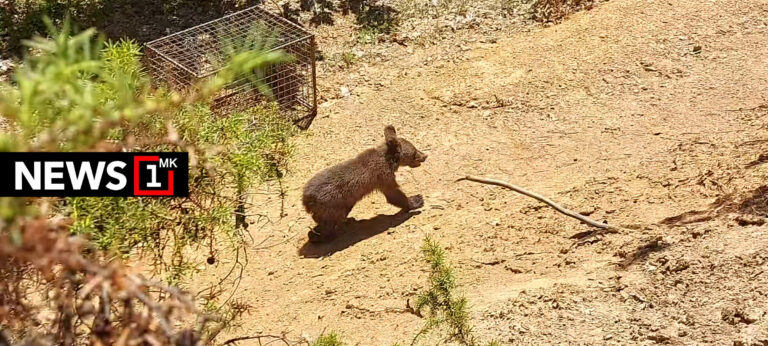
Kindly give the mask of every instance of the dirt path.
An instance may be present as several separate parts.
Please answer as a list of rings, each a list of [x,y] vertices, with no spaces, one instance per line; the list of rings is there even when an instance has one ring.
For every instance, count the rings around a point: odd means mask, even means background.
[[[256,200],[273,222],[265,227],[252,227],[253,236],[275,246],[250,251],[251,260],[235,298],[254,307],[235,335],[288,332],[313,338],[325,330],[338,330],[349,344],[382,345],[408,343],[424,322],[414,315],[398,312],[427,282],[419,250],[424,235],[432,234],[446,247],[470,302],[478,335],[506,343],[698,343],[735,344],[768,343],[768,234],[763,226],[749,224],[751,219],[763,220],[768,212],[768,190],[760,190],[768,173],[768,164],[744,168],[768,147],[768,57],[768,0],[688,1],[614,0],[553,27],[518,33],[492,43],[473,42],[469,47],[393,48],[391,61],[367,64],[346,75],[326,75],[318,82],[327,99],[310,131],[299,137],[294,167],[287,178],[286,217],[279,218],[279,198],[269,194]],[[420,169],[405,169],[398,175],[405,191],[425,195],[426,206],[418,215],[400,215],[377,194],[364,200],[352,212],[355,230],[330,245],[314,247],[304,244],[310,221],[300,206],[300,188],[312,174],[383,140],[383,126],[390,123],[431,157]],[[575,248],[571,236],[589,229],[526,198],[495,188],[453,181],[464,173],[500,178],[536,190],[592,217],[633,228],[634,233],[612,235]],[[690,211],[707,210],[715,203],[721,207],[716,215],[690,213],[704,222],[670,225],[660,221]],[[199,274],[200,281],[214,281],[230,268],[225,260]],[[340,86],[351,89],[351,97],[338,96]]]

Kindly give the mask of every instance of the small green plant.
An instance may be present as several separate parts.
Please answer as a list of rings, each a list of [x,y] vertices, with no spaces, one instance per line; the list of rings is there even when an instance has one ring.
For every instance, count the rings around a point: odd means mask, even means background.
[[[358,58],[356,54],[352,52],[346,52],[342,54],[342,60],[346,67],[349,67],[353,65],[357,62]]]
[[[430,236],[426,236],[421,251],[430,267],[429,288],[418,296],[414,310],[421,315],[423,310],[427,310],[427,322],[420,332],[413,338],[413,344],[421,336],[437,328],[446,327],[448,335],[446,341],[455,341],[463,345],[472,346],[477,345],[470,323],[470,318],[467,299],[456,292],[457,285],[454,271],[447,262],[445,256],[445,250],[434,240]]]
[[[318,337],[312,344],[312,346],[340,346],[344,345],[340,337],[336,332],[332,332],[328,334],[324,334]]]
[[[359,30],[358,35],[358,42],[361,44],[373,44],[378,43],[379,39],[380,33],[377,29],[373,28],[364,27]]]
[[[427,319],[425,325],[412,340],[412,346],[423,336],[432,331],[438,329],[444,330],[447,334],[445,342],[454,342],[466,346],[476,346],[480,344],[474,334],[471,324],[467,298],[456,292],[457,284],[455,272],[446,260],[445,251],[431,236],[427,236],[422,246],[422,252],[426,261],[430,265],[429,287],[417,297],[416,304],[414,310],[420,317],[426,309]],[[500,346],[499,341],[490,341],[487,346]]]

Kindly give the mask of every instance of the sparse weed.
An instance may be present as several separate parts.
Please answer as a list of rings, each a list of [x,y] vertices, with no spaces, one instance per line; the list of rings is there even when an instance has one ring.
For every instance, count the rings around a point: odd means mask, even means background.
[[[321,335],[312,343],[312,346],[341,346],[345,344],[341,340],[340,336],[335,332],[330,333]]]
[[[421,316],[424,310],[427,310],[427,320],[424,327],[420,330],[412,340],[411,345],[415,345],[420,338],[435,330],[441,330],[447,333],[445,342],[454,342],[466,346],[474,346],[481,345],[474,334],[471,325],[468,300],[462,295],[456,292],[457,284],[455,273],[445,258],[445,251],[431,236],[427,236],[422,246],[422,253],[430,268],[429,287],[418,296],[414,308],[415,313]],[[484,345],[491,346],[500,346],[499,341],[491,341]]]
[[[435,329],[446,327],[448,333],[447,340],[457,342],[463,345],[472,346],[477,345],[476,339],[471,328],[467,299],[455,291],[457,287],[455,273],[445,259],[445,250],[429,236],[423,241],[422,252],[431,270],[428,289],[418,296],[414,310],[419,313],[426,309],[428,310],[427,322],[420,332],[415,336],[413,342],[415,343],[419,337]]]
[[[380,34],[380,32],[374,28],[361,28],[358,33],[358,42],[361,44],[373,44],[378,43]]]
[[[358,57],[355,53],[351,52],[346,52],[342,54],[342,62],[346,65],[344,66],[349,67],[353,65],[357,62],[358,58]]]

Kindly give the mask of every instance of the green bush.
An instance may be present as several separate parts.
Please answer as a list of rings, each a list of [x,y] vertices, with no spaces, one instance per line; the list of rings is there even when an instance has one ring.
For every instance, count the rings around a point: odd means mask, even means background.
[[[54,29],[54,23],[48,21],[52,39],[35,38],[27,44],[40,53],[28,57],[15,74],[16,84],[0,84],[0,113],[11,120],[17,131],[0,135],[0,151],[72,151],[121,149],[131,151],[190,151],[190,198],[67,198],[55,201],[53,212],[73,218],[72,232],[87,235],[98,248],[124,255],[138,249],[150,255],[168,282],[178,283],[194,266],[187,261],[186,249],[197,244],[216,246],[241,246],[241,234],[235,222],[245,214],[243,193],[259,181],[281,177],[292,149],[289,140],[295,129],[272,104],[227,116],[215,116],[204,102],[227,82],[273,63],[286,61],[290,58],[280,50],[267,53],[256,50],[232,52],[230,67],[200,85],[197,92],[182,94],[152,89],[141,67],[139,45],[132,41],[103,42],[92,29],[72,36],[68,21],[61,30]],[[14,219],[28,203],[21,199],[3,198],[0,213],[8,220]]]
[[[332,333],[322,335],[316,339],[312,346],[343,346],[344,344],[338,334],[334,332],[330,332]]]

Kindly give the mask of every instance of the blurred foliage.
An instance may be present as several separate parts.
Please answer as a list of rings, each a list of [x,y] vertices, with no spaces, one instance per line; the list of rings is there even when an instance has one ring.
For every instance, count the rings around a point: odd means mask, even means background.
[[[210,98],[230,81],[251,77],[252,72],[292,59],[281,50],[265,52],[267,45],[253,42],[230,51],[228,66],[190,91],[179,93],[151,86],[141,66],[140,46],[132,40],[106,41],[92,29],[75,34],[68,20],[60,26],[46,19],[50,38],[37,37],[24,43],[33,51],[15,72],[12,82],[0,84],[0,114],[7,119],[11,130],[0,134],[0,151],[187,151],[190,156],[190,196],[186,198],[0,198],[0,255],[27,259],[20,264],[0,267],[0,276],[6,279],[1,289],[15,290],[35,273],[73,255],[50,252],[51,260],[37,263],[41,249],[26,242],[53,229],[87,237],[92,245],[84,248],[89,253],[123,256],[136,253],[146,256],[168,284],[179,285],[198,267],[190,255],[201,245],[210,248],[208,263],[214,263],[218,251],[244,251],[245,234],[235,221],[246,217],[246,191],[261,181],[282,177],[292,149],[289,139],[296,129],[281,115],[275,104],[268,104],[226,116],[213,115],[207,105]],[[70,338],[78,338],[73,320],[69,317],[58,324],[42,326],[45,335],[60,328],[67,329]],[[79,263],[63,263],[73,273],[54,282],[62,286],[71,279],[82,284],[76,272],[86,267]],[[66,294],[52,309],[69,316],[75,295]],[[104,283],[108,275],[97,261],[87,274]],[[70,253],[79,247],[60,237],[49,240],[51,244],[66,243]],[[159,336],[168,339],[183,337],[166,328]],[[0,324],[3,320],[4,298],[0,300]],[[145,305],[157,307],[139,294]],[[129,332],[141,334],[141,330],[133,328]],[[21,301],[13,306],[27,306]],[[217,297],[209,296],[210,304]],[[213,338],[217,332],[207,334]]]
[[[185,261],[184,248],[199,241],[214,247],[216,235],[224,235],[236,245],[240,231],[235,229],[235,208],[243,202],[238,195],[257,182],[281,177],[292,149],[289,140],[295,129],[272,104],[227,116],[216,116],[210,112],[206,100],[228,82],[274,63],[289,61],[290,57],[281,51],[264,52],[257,44],[230,54],[231,66],[200,85],[197,92],[181,94],[151,87],[141,67],[139,45],[132,40],[105,42],[91,29],[72,35],[68,21],[59,31],[51,21],[47,21],[52,39],[36,38],[25,43],[35,51],[16,72],[13,83],[0,85],[0,113],[10,120],[15,131],[0,134],[0,151],[190,151],[190,197],[185,199],[163,198],[68,198],[58,201],[54,211],[73,219],[72,232],[88,235],[99,248],[127,255],[136,247],[153,255],[159,270],[169,273],[167,279],[176,282],[190,265]],[[0,204],[0,213],[9,224],[19,216],[19,206],[31,205],[12,198],[2,198]]]

